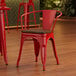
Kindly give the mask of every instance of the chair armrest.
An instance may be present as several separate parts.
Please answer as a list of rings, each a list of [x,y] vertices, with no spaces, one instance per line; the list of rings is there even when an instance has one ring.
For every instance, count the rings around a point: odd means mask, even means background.
[[[23,20],[22,19],[23,17],[33,13],[41,12],[43,10],[37,10],[39,11],[34,11],[25,13],[21,15],[21,25],[23,31]],[[35,23],[36,25],[36,20]],[[26,30],[26,25],[25,28]],[[27,17],[26,16],[26,18],[27,18]]]
[[[60,11],[58,11],[56,12],[60,13],[57,17],[58,19],[61,15],[62,17],[62,12]]]
[[[57,20],[61,15],[62,17],[62,12],[60,11],[55,11],[59,13],[60,13],[55,19],[54,26],[53,24],[52,33],[53,31]]]

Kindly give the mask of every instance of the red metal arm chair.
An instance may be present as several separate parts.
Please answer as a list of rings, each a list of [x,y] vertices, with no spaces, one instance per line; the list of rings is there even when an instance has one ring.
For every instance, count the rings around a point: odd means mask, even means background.
[[[55,44],[54,37],[54,33],[53,33],[55,25],[57,20],[62,14],[60,11],[54,10],[41,10],[39,11],[35,11],[23,14],[22,16],[21,14],[21,21],[22,29],[23,29],[21,33],[21,39],[20,50],[17,62],[17,66],[19,66],[19,63],[22,51],[22,47],[25,39],[29,38],[29,37],[33,38],[34,43],[34,47],[36,59],[36,63],[38,60],[39,51],[41,48],[41,59],[43,66],[43,70],[45,70],[46,56],[46,48],[48,39],[51,38],[52,40],[54,50],[54,54],[58,65],[59,63],[59,61],[57,56]],[[33,13],[40,13],[38,12],[42,12],[42,17],[43,19],[40,29],[35,29],[37,28],[33,29],[29,29],[29,31],[26,27],[26,24],[24,30],[23,28],[23,19],[22,21],[23,16]],[[61,14],[57,16],[56,16],[56,14],[57,12]],[[55,19],[55,15],[56,17]],[[36,22],[35,23],[36,25]]]

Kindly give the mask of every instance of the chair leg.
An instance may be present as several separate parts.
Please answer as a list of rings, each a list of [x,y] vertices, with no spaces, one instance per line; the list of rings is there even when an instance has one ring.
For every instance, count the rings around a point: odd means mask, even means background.
[[[8,20],[7,11],[8,10],[5,10],[6,20],[8,32],[9,32]]]
[[[0,49],[1,57],[3,55],[2,52],[2,45],[0,40]]]
[[[38,61],[38,57],[40,48],[39,42],[35,39],[33,39],[34,43],[34,49],[36,58],[35,61],[37,62]]]
[[[21,57],[22,49],[24,40],[21,35],[21,38],[20,49],[18,58],[17,63],[17,68],[19,66],[19,62]]]
[[[59,61],[56,50],[54,38],[52,38],[52,41],[54,53],[57,63],[58,65],[59,63]]]
[[[17,20],[17,29],[18,31],[19,19],[20,15],[20,11],[21,5],[19,5],[18,15]]]
[[[1,57],[3,54],[2,53],[2,49],[1,38],[0,39],[0,49]]]
[[[46,59],[46,45],[43,45],[41,48],[41,58],[43,66],[43,71],[45,71],[45,67]]]
[[[2,12],[0,16],[1,16],[2,22],[0,21],[2,25],[1,27],[0,25],[0,32],[1,38],[0,36],[1,40],[2,50],[4,59],[6,66],[8,63],[7,59],[7,55],[6,44],[6,40],[5,27],[5,22],[4,17],[4,13]]]
[[[1,39],[2,43],[1,42],[3,50],[3,54],[4,60],[6,65],[8,65],[7,57],[7,53],[6,44],[6,40],[5,29],[3,33],[4,33],[2,36],[2,41]]]
[[[3,44],[3,52],[5,64],[8,65],[7,58],[6,47],[5,41]]]
[[[46,58],[46,48],[47,42],[46,37],[43,37],[42,40],[40,48],[41,48],[41,59],[43,66],[43,71],[45,71]]]

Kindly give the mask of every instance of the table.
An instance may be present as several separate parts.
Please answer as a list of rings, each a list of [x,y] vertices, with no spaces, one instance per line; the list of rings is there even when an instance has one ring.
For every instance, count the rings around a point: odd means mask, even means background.
[[[3,54],[4,60],[6,65],[8,65],[7,57],[7,53],[6,42],[6,37],[5,30],[5,26],[4,13],[5,10],[7,10],[11,9],[5,6],[1,6],[0,9],[0,51],[2,56]]]

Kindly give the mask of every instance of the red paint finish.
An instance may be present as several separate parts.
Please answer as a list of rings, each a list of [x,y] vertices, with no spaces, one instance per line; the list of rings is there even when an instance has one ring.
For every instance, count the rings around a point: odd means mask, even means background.
[[[3,3],[5,3],[5,0],[1,0],[0,2]]]
[[[8,20],[7,10],[4,10],[6,18],[6,20],[8,31],[9,32]],[[3,7],[7,6],[6,5],[5,0],[1,0],[0,4],[0,8]]]
[[[24,28],[25,32],[22,32],[21,35],[21,41],[20,50],[17,62],[17,66],[19,66],[19,63],[22,51],[23,43],[25,39],[30,37],[33,38],[34,43],[34,47],[36,59],[36,63],[38,60],[38,56],[40,51],[41,53],[41,59],[43,66],[43,70],[45,70],[46,59],[46,55],[47,49],[46,50],[47,42],[50,38],[52,41],[54,53],[57,63],[58,65],[59,63],[59,62],[56,50],[54,37],[54,33],[53,33],[55,25],[57,20],[62,14],[60,11],[54,10],[42,10],[38,11],[35,11],[27,13],[25,13],[22,15],[21,16],[21,25],[23,30],[23,24],[22,19],[23,17],[28,15],[29,14],[33,13],[42,12],[42,19],[43,17],[42,25],[42,29],[40,30],[45,31],[51,31],[49,32],[42,33],[40,32],[36,32],[38,30],[34,30],[36,31],[34,32],[30,32],[30,28],[28,33],[27,31],[26,33],[27,29],[25,25],[25,30]],[[60,13],[57,17],[56,14],[57,12]],[[35,21],[35,26],[36,24],[36,19]],[[55,17],[56,15],[56,18]]]
[[[24,9],[24,13],[30,12],[29,11],[29,7],[32,6],[33,7],[33,11],[35,11],[35,9],[34,4],[32,0],[28,0],[30,1],[27,3],[24,2],[24,0],[23,1],[22,3],[19,4],[18,16],[17,19],[17,31],[18,29],[19,22],[21,18],[19,18],[20,16],[20,10],[23,5]],[[29,19],[29,15],[26,16],[28,17],[24,17],[24,24],[27,18],[27,28],[29,24],[28,24],[30,20]],[[34,15],[35,17],[35,14]]]
[[[7,59],[7,55],[6,42],[6,38],[5,29],[5,25],[4,14],[4,10],[9,10],[11,8],[4,7],[0,7],[0,49],[1,55],[3,55],[6,66],[8,64]]]

